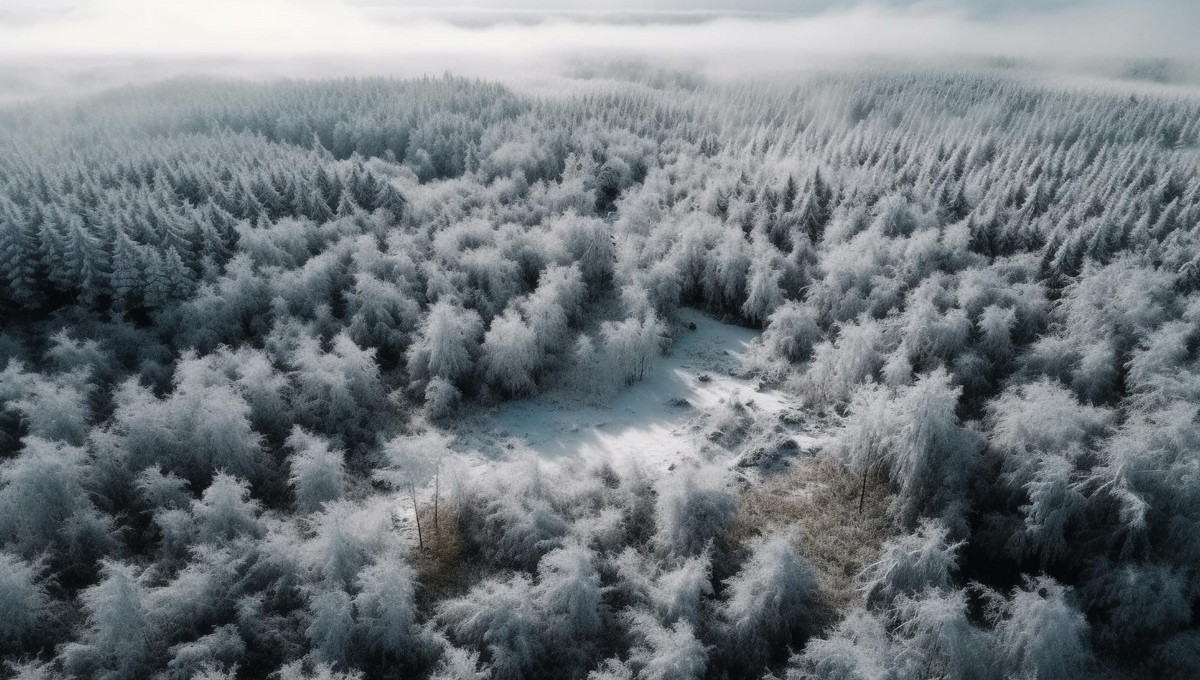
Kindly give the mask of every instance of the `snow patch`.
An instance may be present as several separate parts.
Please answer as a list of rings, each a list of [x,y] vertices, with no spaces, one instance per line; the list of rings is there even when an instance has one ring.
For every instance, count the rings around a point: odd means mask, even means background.
[[[510,402],[499,408],[489,429],[500,440],[512,445],[505,450],[528,449],[551,461],[608,460],[616,464],[635,461],[649,471],[661,471],[686,458],[702,454],[733,459],[733,454],[713,446],[704,429],[712,411],[736,403],[744,404],[746,413],[758,419],[784,412],[801,407],[798,398],[773,389],[763,389],[743,375],[743,358],[758,334],[755,330],[720,322],[697,311],[686,309],[680,311],[683,328],[667,355],[658,359],[642,380],[620,391],[605,407],[590,406],[556,393]],[[803,448],[811,448],[818,440],[792,425],[788,434]]]

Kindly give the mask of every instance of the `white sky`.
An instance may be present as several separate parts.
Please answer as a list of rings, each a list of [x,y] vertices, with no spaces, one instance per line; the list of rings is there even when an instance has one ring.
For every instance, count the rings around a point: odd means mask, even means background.
[[[1155,56],[1194,59],[1200,57],[1200,0],[894,0],[855,5],[842,0],[691,0],[601,0],[554,2],[547,0],[478,0],[473,6],[489,11],[475,24],[447,20],[448,13],[416,10],[423,3],[405,0],[0,0],[0,57],[27,57],[41,55],[232,56],[461,54],[499,57],[570,51],[669,53],[710,58],[722,55],[763,58],[811,53],[873,55],[1000,54],[1018,56]],[[648,14],[644,20],[606,20],[595,11],[658,10],[726,10],[734,9],[785,14],[760,17],[742,14],[687,21]],[[510,10],[582,10],[593,10],[587,17],[559,13],[514,15]]]

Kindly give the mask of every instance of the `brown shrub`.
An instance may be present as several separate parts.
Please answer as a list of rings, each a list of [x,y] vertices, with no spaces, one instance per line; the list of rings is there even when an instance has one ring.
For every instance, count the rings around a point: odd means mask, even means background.
[[[421,506],[420,518],[425,549],[414,548],[409,554],[409,560],[417,571],[423,598],[438,600],[464,593],[473,579],[473,571],[463,553],[463,539],[457,506],[443,499],[439,506],[435,523],[433,503]]]
[[[776,528],[797,524],[800,544],[797,549],[820,571],[820,595],[826,623],[831,623],[859,597],[859,574],[879,558],[882,542],[899,532],[888,511],[889,497],[887,485],[882,478],[868,477],[864,493],[863,478],[835,461],[816,457],[799,460],[790,471],[754,486],[743,495],[736,536],[741,541]]]

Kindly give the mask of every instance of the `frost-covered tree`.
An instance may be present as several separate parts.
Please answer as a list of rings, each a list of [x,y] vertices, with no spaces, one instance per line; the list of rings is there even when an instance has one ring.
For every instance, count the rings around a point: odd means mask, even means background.
[[[188,678],[212,680],[227,680],[236,676],[237,661],[245,655],[246,647],[235,624],[226,624],[195,640],[174,645],[169,648],[168,653],[172,659],[167,663],[168,674],[174,678]]]
[[[14,374],[9,384],[15,398],[2,405],[17,414],[24,423],[29,434],[49,441],[59,441],[78,446],[84,443],[91,414],[89,399],[93,389],[88,379],[88,369],[78,369],[73,372],[51,377],[28,373],[23,380]],[[21,372],[21,366],[10,367],[17,372]]]
[[[439,377],[435,377],[430,380],[426,386],[424,393],[426,408],[429,417],[435,420],[447,418],[455,413],[463,397],[462,392],[449,380]]]
[[[0,648],[11,649],[27,637],[35,634],[51,612],[51,602],[44,579],[47,564],[41,561],[30,562],[17,555],[0,551],[0,608],[7,613],[0,622]]]
[[[535,373],[542,362],[542,350],[538,344],[536,335],[515,310],[510,309],[493,320],[484,338],[482,346],[482,361],[488,380],[509,394],[521,394],[533,390]]]
[[[1003,479],[1027,500],[1021,507],[1024,518],[1024,530],[1010,541],[1010,547],[1022,553],[1032,552],[1040,555],[1044,561],[1056,559],[1068,549],[1066,535],[1069,525],[1083,513],[1086,503],[1078,484],[1082,478],[1080,464],[1111,424],[1114,414],[1108,409],[1081,404],[1068,389],[1051,381],[1043,380],[1036,383],[1009,388],[988,406],[991,446],[1004,454]]]
[[[859,503],[861,509],[864,502],[869,477],[885,467],[887,450],[891,445],[895,430],[894,420],[895,414],[890,392],[884,387],[870,383],[855,390],[848,406],[846,415],[836,433],[832,449],[835,454],[861,476]]]
[[[54,547],[69,549],[72,529],[78,529],[77,539],[86,539],[85,533],[100,534],[92,539],[103,544],[107,530],[89,496],[85,483],[88,470],[86,466],[87,452],[81,448],[28,436],[22,441],[23,447],[18,455],[0,464],[0,527],[5,545],[14,547],[26,557],[33,558]]]
[[[352,339],[360,345],[380,348],[397,353],[401,352],[406,346],[409,335],[417,325],[420,318],[420,306],[401,285],[379,279],[369,272],[359,272],[356,276],[354,290],[348,298],[348,305],[352,314],[348,330]]]
[[[630,655],[630,662],[637,670],[636,677],[641,680],[698,680],[703,677],[708,667],[709,650],[695,635],[691,624],[679,620],[669,627],[661,624],[651,616],[642,612],[636,612],[632,615],[630,625],[638,641]]]
[[[357,578],[358,592],[353,599],[355,615],[355,633],[373,652],[394,659],[410,661],[428,651],[428,646],[418,626],[415,596],[417,588],[413,569],[396,556],[385,555],[359,573]]]
[[[604,221],[568,213],[560,218],[552,225],[551,230],[560,241],[563,248],[574,262],[578,263],[581,275],[591,297],[596,297],[612,275],[615,252],[612,234]]]
[[[364,674],[355,670],[341,671],[335,670],[333,664],[318,662],[308,664],[299,660],[286,663],[270,676],[279,680],[362,680]]]
[[[243,536],[255,537],[261,534],[262,529],[257,516],[260,511],[258,502],[250,498],[250,491],[247,482],[222,472],[217,474],[200,499],[193,503],[192,512],[201,541],[228,541]]]
[[[378,470],[374,473],[377,478],[407,493],[412,504],[420,547],[424,546],[417,495],[418,489],[434,478],[438,471],[443,457],[449,453],[450,440],[444,435],[434,430],[418,435],[397,437],[384,444],[381,454],[386,467]]]
[[[816,569],[794,549],[792,536],[787,531],[757,539],[750,544],[750,557],[738,573],[726,582],[726,600],[721,610],[725,626],[725,653],[739,665],[751,666],[768,661],[774,651],[783,649],[793,640],[793,636],[812,628],[815,623],[818,585]]]
[[[231,613],[233,602],[231,595],[237,580],[236,565],[231,561],[236,551],[224,546],[202,545],[193,548],[189,562],[163,584],[146,592],[146,605],[154,624],[157,635],[164,639],[195,638]],[[209,640],[215,646],[220,640]]]
[[[493,677],[504,679],[522,677],[532,666],[543,652],[543,641],[539,632],[542,624],[534,604],[533,585],[528,577],[518,574],[506,580],[486,579],[462,597],[442,602],[435,617],[461,642],[474,645],[486,650]]]
[[[577,544],[570,544],[545,554],[538,565],[537,582],[532,591],[545,631],[545,639],[560,640],[564,648],[584,646],[601,631],[601,584],[594,554],[585,547]]]
[[[756,323],[763,323],[784,302],[783,293],[780,283],[780,273],[772,267],[770,262],[763,255],[755,258],[750,268],[748,277],[746,299],[741,308],[742,313]]]
[[[485,558],[490,562],[506,566],[533,570],[544,555],[551,550],[563,546],[571,527],[566,516],[551,503],[553,497],[539,471],[534,469],[532,478],[517,484],[506,484],[496,490],[496,494],[487,499],[478,536]]]
[[[285,444],[291,449],[289,482],[295,494],[297,508],[303,513],[318,510],[324,502],[340,499],[345,485],[345,468],[343,451],[331,446],[327,440],[307,432],[298,426],[293,429]]]
[[[343,499],[325,504],[321,511],[304,518],[310,537],[292,556],[312,579],[320,581],[322,590],[353,592],[359,573],[386,549],[394,548],[392,501],[384,498],[375,498],[361,503]]]
[[[16,661],[6,661],[6,669],[14,680],[61,680],[66,677],[57,671],[52,661],[45,661],[31,660],[26,662]]]
[[[847,322],[839,326],[836,340],[821,342],[814,346],[812,364],[806,379],[814,395],[825,400],[839,401],[850,394],[855,385],[873,376],[883,364],[883,356],[880,351],[882,340],[882,330],[879,323],[864,317],[857,322]]]
[[[295,367],[294,377],[296,389],[293,401],[299,417],[312,426],[326,432],[361,438],[369,427],[369,415],[385,404],[386,396],[374,350],[361,348],[345,333],[334,336],[329,352],[322,351],[317,338],[302,337],[291,357],[291,362]]]
[[[660,354],[665,343],[666,330],[664,324],[651,312],[645,319],[628,318],[620,322],[604,322],[601,328],[607,367],[628,384],[642,379],[650,363]]]
[[[1047,576],[1028,580],[1025,585],[1014,590],[1011,598],[997,603],[991,611],[998,620],[995,633],[1000,653],[1006,661],[1011,673],[1039,679],[1084,677],[1093,657],[1088,638],[1089,628],[1086,618],[1068,599],[1068,589]]]
[[[1059,453],[1072,449],[1083,451],[1109,426],[1113,418],[1112,410],[1082,404],[1063,386],[1047,379],[1035,383],[1011,387],[989,405],[990,425],[989,444],[1017,460],[1033,452]]]
[[[763,343],[776,353],[793,361],[807,359],[814,345],[820,340],[822,334],[813,311],[802,304],[794,301],[787,301],[774,310],[769,317],[763,335]]]
[[[983,353],[996,363],[1002,365],[1011,360],[1013,352],[1013,337],[1017,319],[1016,311],[1010,308],[1006,309],[996,305],[991,305],[983,310],[976,325],[981,337],[978,344]]]
[[[679,567],[667,570],[657,576],[653,583],[649,584],[648,593],[650,601],[654,604],[663,622],[672,623],[678,620],[688,621],[695,629],[703,623],[705,598],[714,594],[712,580],[710,559],[707,553],[685,559]],[[625,580],[632,581],[636,578],[635,574],[622,575]]]
[[[312,595],[309,601],[310,622],[305,630],[305,634],[311,644],[315,657],[323,662],[336,667],[344,664],[351,645],[354,628],[352,614],[352,600],[350,595],[340,588],[335,587],[320,590]]]
[[[960,679],[996,677],[996,655],[993,642],[987,632],[974,625],[968,612],[968,595],[966,590],[942,591],[931,590],[916,598],[902,596],[897,603],[902,623],[898,630],[903,651],[896,664],[919,674],[941,673],[946,678]]]
[[[896,416],[893,427],[898,428],[885,454],[890,473],[900,486],[896,507],[902,522],[912,527],[922,515],[945,517],[958,531],[966,510],[963,504],[979,450],[977,436],[962,426],[956,412],[961,389],[951,385],[948,374],[940,369],[921,378],[912,386],[901,391],[895,404]]]
[[[697,469],[684,469],[666,477],[658,485],[656,507],[656,531],[653,538],[654,544],[666,554],[681,557],[691,557],[699,554],[709,547],[723,551],[738,509],[736,498],[727,487],[727,474],[714,466]]]
[[[820,677],[835,680],[855,680],[883,677],[899,667],[883,621],[860,609],[852,611],[830,632],[825,637],[809,640],[801,654],[791,659],[786,676],[786,680],[815,680]]]
[[[409,374],[416,382],[438,377],[453,382],[461,382],[471,373],[478,350],[480,337],[483,331],[482,322],[477,312],[459,307],[446,300],[440,300],[432,306],[420,327],[418,336],[407,351],[407,365]]]
[[[254,431],[250,421],[250,407],[234,386],[223,380],[213,380],[207,373],[179,370],[175,392],[165,399],[158,399],[148,388],[131,379],[121,384],[114,393],[113,429],[128,453],[130,465],[135,468],[157,463],[194,481],[206,483],[217,470],[224,470],[243,477],[257,477],[262,471],[262,437]]]
[[[867,604],[872,607],[890,608],[898,598],[918,596],[928,590],[944,590],[951,587],[958,567],[961,543],[950,543],[947,529],[938,521],[928,520],[921,523],[915,532],[885,542],[879,560],[871,565],[863,574],[863,585]]]
[[[551,354],[560,353],[569,339],[569,326],[580,321],[583,315],[583,305],[586,289],[579,266],[573,264],[569,267],[555,266],[548,267],[540,273],[537,288],[526,298],[519,303],[522,313],[542,352]]]
[[[447,646],[438,665],[430,676],[431,680],[484,680],[488,677],[489,667],[480,668],[479,654],[468,650],[451,646]]]
[[[134,567],[116,561],[105,561],[102,566],[101,581],[82,592],[80,597],[86,617],[85,633],[80,642],[68,644],[62,651],[64,668],[73,675],[93,674],[116,678],[139,678],[153,627],[145,600],[145,590]]]

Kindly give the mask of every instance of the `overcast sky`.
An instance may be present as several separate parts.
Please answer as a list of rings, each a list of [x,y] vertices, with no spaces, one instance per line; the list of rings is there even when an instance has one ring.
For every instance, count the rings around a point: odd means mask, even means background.
[[[894,0],[859,3],[842,0],[532,0],[475,0],[472,11],[423,11],[418,8],[433,3],[408,0],[0,0],[0,55],[191,55],[398,54],[420,52],[519,53],[533,50],[596,49],[664,50],[685,53],[801,52],[858,53],[977,53],[1195,57],[1200,53],[1200,0]]]

